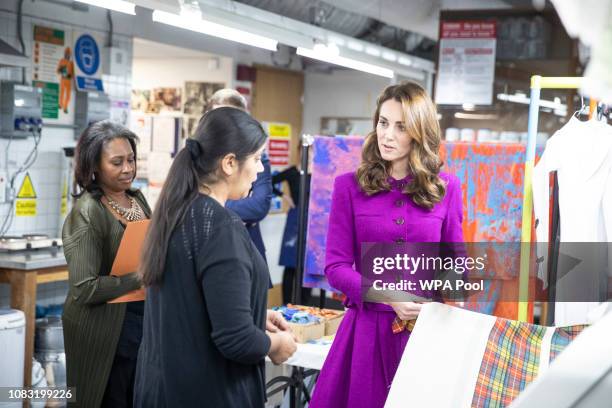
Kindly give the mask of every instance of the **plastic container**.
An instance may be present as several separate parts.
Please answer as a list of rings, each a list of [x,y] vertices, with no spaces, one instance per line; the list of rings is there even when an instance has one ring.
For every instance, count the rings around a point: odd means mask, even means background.
[[[45,372],[41,365],[36,359],[32,359],[32,388],[44,388],[48,386],[45,375]],[[45,408],[46,402],[44,401],[31,401],[30,404],[32,408]]]
[[[474,129],[468,128],[462,128],[460,132],[460,141],[465,142],[474,142],[476,138],[476,135]]]
[[[489,142],[492,140],[491,133],[492,133],[490,129],[478,129],[477,134],[477,141],[480,142]]]
[[[501,131],[500,140],[501,142],[512,143],[519,143],[520,141],[520,133],[516,132],[506,131],[502,132]]]
[[[24,371],[25,345],[25,328],[26,322],[24,312],[17,310],[4,308],[0,310],[0,360],[2,368],[0,371],[0,386],[5,387],[23,387]],[[0,407],[21,407],[22,402],[14,403],[0,403]]]
[[[460,136],[459,129],[457,128],[447,128],[445,132],[445,140],[449,142],[454,142],[459,140]]]
[[[36,358],[41,364],[45,372],[46,381],[49,387],[67,387],[66,372],[66,357],[64,352],[55,352],[49,351],[47,352],[36,352],[35,354]]]
[[[61,316],[49,316],[48,317],[36,320],[35,341],[35,349],[37,352],[41,351],[64,352],[63,326],[62,328]]]

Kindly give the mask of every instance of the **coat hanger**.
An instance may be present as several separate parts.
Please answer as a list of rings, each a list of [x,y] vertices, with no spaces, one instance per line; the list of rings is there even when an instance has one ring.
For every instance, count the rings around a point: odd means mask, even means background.
[[[597,120],[600,121],[605,117],[606,117],[606,121],[607,123],[607,118],[609,113],[610,107],[605,104],[600,102],[597,106]]]
[[[581,99],[581,105],[580,109],[574,112],[573,116],[574,116],[579,119],[579,116],[584,113],[585,112],[583,112],[586,106],[584,101],[584,97],[581,93],[580,97]]]

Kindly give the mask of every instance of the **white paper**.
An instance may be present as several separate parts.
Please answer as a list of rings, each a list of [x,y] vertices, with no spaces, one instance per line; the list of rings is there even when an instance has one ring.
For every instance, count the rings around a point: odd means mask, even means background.
[[[435,99],[436,104],[461,104],[488,105],[492,103],[495,66],[495,52],[496,44],[494,23],[478,22],[444,22],[441,35],[439,60]]]
[[[130,117],[130,124],[129,128],[138,136],[139,140],[137,147],[137,172],[138,178],[144,179],[148,178],[148,158],[151,151],[152,139],[152,117],[140,113],[136,111],[132,111]]]
[[[170,168],[172,164],[172,159],[169,153],[157,152],[150,152],[147,165],[148,169],[148,178],[151,186],[157,185],[161,185],[164,183]]]
[[[173,117],[159,116],[153,117],[152,136],[152,151],[157,152],[163,152],[172,154],[176,151],[177,131],[176,122],[177,118]]]

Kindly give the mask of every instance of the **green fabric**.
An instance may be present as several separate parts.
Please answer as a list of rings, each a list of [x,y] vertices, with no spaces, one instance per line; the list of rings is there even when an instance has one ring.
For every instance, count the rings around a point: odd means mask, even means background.
[[[69,271],[69,288],[62,316],[67,367],[67,381],[69,387],[76,387],[75,391],[77,402],[69,405],[76,407],[96,408],[100,406],[114,358],[117,344],[121,331],[126,308],[126,303],[110,304],[106,302],[140,287],[140,283],[135,273],[119,277],[109,276],[110,271],[124,231],[120,223],[100,201],[86,192],[77,201],[64,223],[62,234],[65,255]],[[149,218],[151,211],[143,195],[138,191],[131,191]]]

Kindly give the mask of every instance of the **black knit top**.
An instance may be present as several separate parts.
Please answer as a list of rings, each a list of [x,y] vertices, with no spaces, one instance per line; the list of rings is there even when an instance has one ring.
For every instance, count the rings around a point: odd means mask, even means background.
[[[148,289],[145,310],[143,339],[138,357],[134,402],[136,407],[263,407],[265,402],[264,360],[271,343],[265,331],[268,278],[267,265],[253,244],[243,223],[237,215],[206,195],[200,195],[188,209],[184,220],[171,235],[162,284]]]

